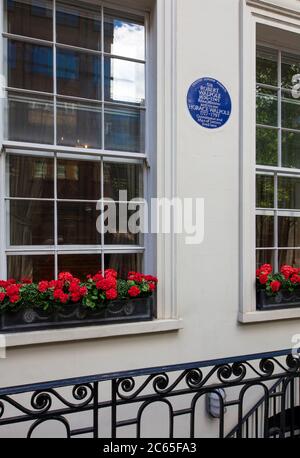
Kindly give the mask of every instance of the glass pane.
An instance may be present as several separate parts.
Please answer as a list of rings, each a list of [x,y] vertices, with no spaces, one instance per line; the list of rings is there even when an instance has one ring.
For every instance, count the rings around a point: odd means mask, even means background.
[[[257,208],[274,208],[274,180],[273,176],[256,175],[256,204]]]
[[[53,39],[52,10],[52,2],[45,0],[40,0],[37,2],[34,0],[16,1],[10,0],[6,0],[7,16],[7,32],[9,33],[52,41]]]
[[[293,81],[293,77],[298,74],[299,76],[300,72],[300,55],[296,55],[284,53],[282,53],[282,86],[286,88],[290,88],[290,89],[294,86]]]
[[[8,86],[13,87],[51,93],[53,92],[53,52],[52,47],[43,46],[35,44],[25,43],[20,41],[8,40],[7,45],[8,59],[7,57],[8,73]]]
[[[278,217],[279,235],[279,247],[300,247],[300,218],[290,217]]]
[[[60,145],[84,148],[102,148],[102,137],[101,120],[102,118],[101,109],[98,105],[61,102],[57,102],[57,144]]]
[[[256,140],[257,164],[264,165],[277,165],[278,141],[278,131],[275,129],[260,128],[258,127],[256,131]]]
[[[26,97],[10,94],[8,100],[9,119],[8,126],[8,140],[20,141],[44,144],[53,144],[54,139],[53,118],[53,101],[49,98],[42,98]]]
[[[98,100],[101,99],[101,57],[97,55],[81,52],[57,48],[57,90],[58,94],[92,99]]]
[[[9,211],[10,221],[10,245],[54,245],[54,203],[45,201],[21,201],[10,201],[10,207]]]
[[[120,277],[126,279],[129,272],[132,271],[143,271],[143,254],[106,254],[104,258],[105,260],[105,269],[111,268],[115,269],[118,273]]]
[[[273,247],[274,245],[274,217],[272,216],[263,216],[260,215],[256,216],[256,245],[258,248],[269,247]]]
[[[300,132],[298,133],[292,132],[282,131],[282,163],[283,167],[289,167],[296,168],[300,169]]]
[[[300,263],[300,250],[279,250],[279,266],[286,265],[290,265],[294,267],[299,267]]]
[[[278,204],[279,208],[288,209],[300,209],[300,178],[280,177],[278,179]]]
[[[283,90],[282,93],[282,126],[286,128],[300,129],[300,99],[293,98],[291,91]]]
[[[88,244],[95,245],[101,243],[101,237],[96,228],[97,219],[100,215],[100,211],[96,210],[96,203],[84,203],[58,202],[58,243],[61,245],[83,245]]]
[[[141,105],[145,105],[145,65],[143,64],[133,62],[119,59],[109,58],[105,58],[104,66],[105,70],[105,100],[115,102],[131,103]]]
[[[42,198],[54,198],[54,161],[51,159],[25,156],[9,155],[9,185],[10,191],[9,193],[10,197]]]
[[[272,250],[257,250],[256,261],[256,267],[258,268],[263,265],[266,264],[271,264],[273,267],[274,263],[274,251]]]
[[[104,206],[105,212],[107,212],[104,217],[108,217],[104,220],[105,227],[108,227],[108,231],[105,235],[104,239],[104,243],[110,245],[141,245],[140,240],[141,236],[138,232],[137,234],[133,233],[128,230],[128,224],[133,214],[138,214],[139,208],[134,211],[128,209],[128,204],[123,203],[121,204],[115,204],[115,214],[113,214],[113,221],[109,220],[110,216],[108,206]],[[137,225],[140,223],[137,221]],[[116,217],[114,221],[114,216]]]
[[[104,198],[110,198],[116,201],[120,201],[119,195],[119,191],[127,191],[127,198],[122,200],[127,200],[129,201],[135,198],[143,198],[143,187],[142,166],[133,164],[123,164],[111,162],[106,162],[104,165]]]
[[[104,49],[106,53],[143,60],[145,59],[145,30],[143,20],[137,17],[131,15],[126,17],[116,16],[116,12],[107,10],[105,11],[104,26]]]
[[[91,274],[95,274],[101,270],[101,254],[78,254],[74,255],[58,255],[58,268],[59,272],[71,272],[75,277],[85,280],[87,275]]]
[[[56,8],[56,28],[57,42],[74,46],[98,50],[101,51],[101,12],[100,8],[93,8],[92,5],[87,5],[82,8],[80,6],[68,5],[70,4],[57,3]]]
[[[50,255],[19,255],[17,256],[8,256],[7,260],[8,278],[13,278],[17,280],[21,280],[23,278],[29,278],[36,282],[43,280],[50,280],[54,279],[55,275],[54,266],[54,256]]]
[[[278,52],[275,50],[270,48],[258,47],[257,50],[257,55],[256,70],[257,74],[256,77],[258,83],[266,84],[274,86],[278,86],[278,74],[277,76],[278,70]]]
[[[57,167],[57,191],[59,199],[69,199],[92,200],[97,200],[101,198],[101,166],[100,162],[84,161],[58,160]]]
[[[258,87],[257,90],[257,96],[256,100],[257,106],[257,123],[272,126],[277,126],[278,122],[277,116],[278,110],[278,102],[277,91]]]
[[[118,151],[139,152],[143,153],[145,149],[144,143],[145,131],[145,114],[142,110],[117,107],[111,107],[113,108],[106,107],[105,112],[105,149]]]

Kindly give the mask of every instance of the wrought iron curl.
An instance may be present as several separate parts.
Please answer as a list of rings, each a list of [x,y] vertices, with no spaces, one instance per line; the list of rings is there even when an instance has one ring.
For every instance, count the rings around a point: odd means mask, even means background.
[[[188,371],[185,378],[187,384],[189,388],[194,389],[195,389],[199,388],[203,379],[203,374],[201,370],[199,369],[192,369]]]
[[[275,365],[273,360],[269,358],[265,358],[261,360],[259,364],[259,367],[262,373],[262,375],[271,376],[273,375],[275,369]],[[276,362],[278,363],[277,360]]]
[[[5,410],[4,404],[1,400],[0,402],[0,419],[3,415]]]
[[[224,383],[228,382],[233,372],[232,373],[232,368],[229,364],[225,364],[225,365],[220,366],[217,371],[217,376],[219,380],[223,383]]]
[[[161,373],[156,376],[153,381],[153,387],[154,391],[158,394],[162,394],[165,390],[166,391],[169,385],[169,376],[165,373]]]
[[[31,402],[30,403],[32,408],[39,411],[39,413],[43,413],[47,411],[51,408],[52,402],[51,395],[47,392],[41,391],[37,391],[35,392],[34,392],[31,398]]]
[[[289,354],[286,359],[286,363],[287,367],[290,372],[298,372],[300,369],[300,355],[295,356],[297,355]]]

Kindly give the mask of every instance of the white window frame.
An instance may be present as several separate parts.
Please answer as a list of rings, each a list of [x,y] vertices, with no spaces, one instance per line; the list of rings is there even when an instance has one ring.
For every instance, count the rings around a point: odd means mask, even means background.
[[[155,197],[173,199],[176,195],[176,44],[177,0],[155,0],[149,12],[149,31],[147,45],[147,60],[152,62],[151,71],[147,72],[149,84],[146,84],[146,97],[149,102],[147,107],[149,120],[146,142],[146,154],[134,154],[134,158],[145,160],[149,166],[156,170],[155,178],[145,184],[148,194]],[[157,319],[152,322],[123,324],[101,327],[93,327],[20,333],[7,335],[7,346],[30,345],[40,343],[74,340],[158,332],[177,331],[183,327],[177,302],[176,279],[176,235],[172,233],[145,237],[145,250],[152,246],[152,256],[148,257],[148,266],[155,265],[159,282],[159,288],[157,296]],[[0,222],[4,221],[5,213],[4,189],[5,165],[4,155],[0,153]],[[1,227],[0,234],[0,277],[4,276],[6,272],[5,245],[5,234]],[[10,147],[18,146],[3,141],[3,129],[0,129],[0,139],[3,146]],[[2,107],[0,114],[1,127],[4,123],[4,99],[1,99]],[[0,0],[0,23],[3,24],[3,0]],[[39,150],[50,150],[44,145],[34,145]],[[83,154],[94,155],[94,150],[83,150]],[[114,2],[100,2],[112,7]],[[3,40],[1,40],[0,51],[3,55]],[[155,93],[157,97],[149,97],[149,93]],[[75,148],[73,153],[80,154],[79,150]],[[3,69],[2,59],[0,59],[2,73]],[[119,158],[123,156],[122,152],[118,152]],[[69,147],[67,153],[72,153]],[[57,148],[63,152],[63,148]]]
[[[240,123],[240,202],[240,289],[239,293],[240,305],[238,318],[240,322],[245,323],[261,322],[295,318],[300,318],[300,308],[269,311],[257,311],[256,304],[255,274],[256,268],[256,222],[255,218],[256,210],[256,48],[257,44],[256,29],[258,24],[266,25],[299,35],[300,41],[300,10],[296,0],[290,0],[286,8],[282,1],[243,0],[241,4],[240,43],[240,76],[241,80]]]

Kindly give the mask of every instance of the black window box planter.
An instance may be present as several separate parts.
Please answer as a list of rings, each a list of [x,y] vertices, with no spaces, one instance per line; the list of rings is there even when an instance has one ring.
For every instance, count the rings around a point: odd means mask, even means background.
[[[94,311],[85,307],[80,304],[75,304],[67,305],[62,309],[50,312],[32,308],[24,309],[14,312],[4,312],[0,317],[0,331],[5,332],[23,332],[37,330],[66,328],[99,325],[115,324],[119,323],[145,321],[152,321],[154,316],[153,307],[153,297],[143,297],[141,298],[135,298],[127,300],[119,300],[110,302],[105,309]]]
[[[268,296],[264,290],[259,290],[261,291],[257,291],[257,310],[273,310],[289,308],[300,308],[300,290],[292,293],[288,291],[281,291],[274,296]]]

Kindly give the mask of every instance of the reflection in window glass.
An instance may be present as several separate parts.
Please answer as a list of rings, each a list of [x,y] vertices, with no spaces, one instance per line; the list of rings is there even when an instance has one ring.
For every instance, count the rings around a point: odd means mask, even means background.
[[[279,244],[278,242],[279,247],[300,247],[300,218],[290,217],[278,217],[279,235]]]
[[[60,145],[84,148],[102,148],[102,136],[101,123],[102,115],[100,106],[95,104],[87,104],[71,103],[60,101],[57,104],[57,143]]]
[[[130,103],[144,105],[145,103],[145,65],[143,64],[133,62],[120,59],[110,58],[105,58],[105,100],[115,102]]]
[[[88,49],[101,50],[101,12],[99,8],[92,9],[92,5],[87,5],[83,8],[78,6],[60,3],[56,3],[56,28],[57,42]]]
[[[282,131],[282,163],[283,167],[295,168],[300,169],[300,132]]]
[[[286,128],[295,129],[300,129],[300,99],[293,98],[291,91],[282,90],[282,126]]]
[[[262,128],[258,127],[256,131],[256,152],[257,156],[256,160],[257,164],[264,165],[273,165],[273,166],[277,165],[278,160],[277,156],[278,152],[278,131],[275,129]]]
[[[12,87],[51,93],[53,92],[53,52],[52,47],[38,45],[36,44],[24,43],[20,41],[8,40],[7,47],[8,56],[7,60],[8,72],[8,86]]]
[[[30,97],[9,94],[8,101],[8,129],[7,138],[11,140],[29,142],[41,144],[53,144],[54,138],[54,131],[53,100],[50,98],[28,96]]]
[[[86,276],[90,274],[95,274],[101,270],[101,254],[79,254],[73,255],[58,255],[58,268],[59,272],[72,272],[73,275],[83,281],[86,280]]]
[[[105,52],[120,56],[143,60],[145,59],[145,29],[142,20],[134,16],[121,17],[121,16],[116,17],[116,13],[112,11],[107,10],[105,11],[104,26],[104,38],[105,42],[104,44]]]
[[[278,102],[277,91],[269,89],[261,88],[257,88],[257,96],[256,100],[257,106],[257,124],[263,124],[269,126],[278,126]]]
[[[53,159],[49,159],[40,157],[33,157],[14,155],[9,155],[9,179],[10,197],[41,198],[54,198],[54,164]]]
[[[58,241],[59,245],[96,245],[101,243],[101,236],[98,232],[96,226],[97,219],[101,213],[96,208],[96,203],[66,202],[58,202]]]
[[[280,177],[278,179],[278,204],[279,208],[286,209],[300,209],[300,178]]]
[[[274,179],[272,176],[258,175],[256,177],[256,206],[259,208],[274,208]]]
[[[58,94],[98,100],[101,100],[101,57],[93,54],[57,48],[57,90]]]
[[[274,245],[274,217],[272,216],[265,216],[257,215],[256,218],[256,233],[257,247],[262,248],[266,247],[266,248],[275,246]]]
[[[36,282],[42,280],[51,280],[55,277],[54,264],[54,256],[50,255],[18,255],[16,256],[8,256],[7,261],[7,278],[13,278],[17,280],[21,280],[23,278],[27,278],[31,279]]]
[[[10,228],[10,244],[22,246],[25,245],[54,245],[54,203],[46,201],[33,201],[11,200],[9,206]]]
[[[278,52],[271,48],[260,47],[257,49],[257,53],[256,72],[257,70],[256,79],[257,83],[265,84],[270,85],[277,87],[278,85],[278,74],[277,76],[278,68]]]
[[[112,268],[116,270],[121,277],[126,278],[130,271],[143,271],[143,254],[115,254],[105,254],[105,269]]]
[[[20,0],[16,1],[12,0],[6,0],[7,22],[7,32],[12,34],[52,41],[53,37],[52,5],[52,1],[40,0],[37,2],[34,0]]]
[[[145,148],[144,143],[145,115],[142,110],[127,108],[113,106],[109,107],[107,106],[105,110],[105,149],[118,151],[139,152],[144,152]]]
[[[119,201],[119,191],[127,191],[127,200],[129,201],[136,198],[143,198],[142,175],[142,168],[140,165],[128,164],[123,164],[111,162],[106,162],[104,165],[104,198],[111,198],[116,201]]]
[[[97,200],[101,198],[101,162],[64,160],[58,160],[57,167],[57,194],[59,199]]]
[[[292,54],[282,53],[282,87],[291,89],[293,86],[293,77],[298,74],[299,76],[300,72],[300,56]]]
[[[275,260],[274,251],[272,250],[257,250],[256,262],[256,266],[258,269],[261,265],[266,264],[271,264],[273,267],[274,263],[274,258]]]
[[[285,265],[290,265],[294,267],[299,267],[300,263],[300,250],[279,250],[279,264],[280,266]]]

